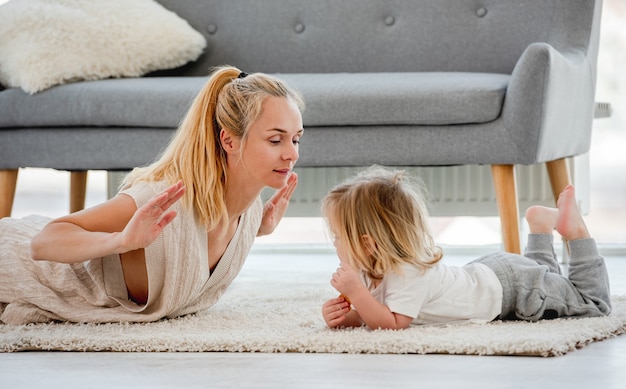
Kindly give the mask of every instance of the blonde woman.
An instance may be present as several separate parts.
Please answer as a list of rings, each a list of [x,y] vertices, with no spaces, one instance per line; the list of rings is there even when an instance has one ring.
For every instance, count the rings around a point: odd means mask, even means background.
[[[303,103],[299,94],[277,79],[261,73],[248,75],[233,67],[223,66],[215,70],[193,103],[171,142],[160,158],[151,165],[133,170],[125,180],[118,195],[101,205],[50,221],[42,218],[4,219],[0,222],[0,321],[11,325],[56,320],[76,322],[145,322],[197,312],[213,305],[237,275],[243,264],[255,237],[271,233],[282,218],[297,182],[297,175],[291,171],[299,157],[298,148],[303,129],[301,114]],[[263,206],[259,195],[265,186],[277,189],[275,195]]]
[[[412,324],[434,324],[474,319],[490,321],[497,319],[519,319],[532,321],[565,316],[607,316],[611,310],[608,276],[603,258],[599,254],[576,205],[574,187],[568,186],[561,194],[556,209],[537,206],[528,209],[525,215],[531,229],[525,256],[503,253],[488,255],[459,268],[442,264],[442,250],[435,245],[428,226],[428,213],[419,191],[410,184],[402,172],[373,168],[333,189],[324,199],[322,210],[334,239],[334,244],[341,263],[331,279],[331,285],[342,294],[338,297],[330,299],[323,304],[322,313],[326,323],[330,328],[367,326],[372,329],[403,329]],[[569,278],[562,276],[552,245],[554,228],[568,241],[571,257]]]

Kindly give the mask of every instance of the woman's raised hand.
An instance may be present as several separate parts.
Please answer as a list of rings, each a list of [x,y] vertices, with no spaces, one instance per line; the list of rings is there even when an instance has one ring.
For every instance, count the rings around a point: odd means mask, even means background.
[[[143,206],[137,209],[133,216],[121,233],[123,235],[122,240],[124,243],[125,251],[129,251],[146,247],[154,241],[162,231],[176,216],[176,210],[168,211],[169,208],[185,194],[185,187],[181,180],[162,192],[156,195]]]
[[[267,235],[273,232],[285,213],[288,207],[290,199],[297,185],[298,179],[297,174],[292,172],[285,186],[279,190],[264,204],[263,217],[257,236]]]

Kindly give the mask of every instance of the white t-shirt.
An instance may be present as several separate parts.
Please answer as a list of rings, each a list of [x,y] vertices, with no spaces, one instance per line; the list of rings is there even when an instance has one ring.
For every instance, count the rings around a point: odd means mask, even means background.
[[[385,276],[381,283],[372,291],[372,295],[380,302],[389,307],[391,311],[400,314],[413,318],[412,324],[432,324],[474,319],[486,320],[490,321],[494,319],[501,313],[502,297],[502,286],[494,272],[487,266],[479,263],[469,264],[462,267],[450,266],[439,263],[433,267],[423,270],[417,266],[408,264],[401,265],[402,273],[395,273]]]

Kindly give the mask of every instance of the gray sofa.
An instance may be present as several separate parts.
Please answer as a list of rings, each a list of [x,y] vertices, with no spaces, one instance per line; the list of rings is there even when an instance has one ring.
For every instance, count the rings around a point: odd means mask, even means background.
[[[162,71],[139,78],[98,80],[58,86],[31,96],[16,88],[0,91],[0,217],[10,214],[18,167],[43,167],[73,171],[73,197],[84,202],[84,172],[91,170],[125,170],[151,162],[169,139],[195,94],[199,91],[211,66],[230,63],[248,72],[274,73],[302,92],[307,105],[304,115],[305,132],[298,166],[365,166],[373,163],[397,166],[491,165],[506,250],[520,252],[519,221],[514,166],[547,163],[554,193],[558,193],[570,180],[565,158],[585,153],[589,149],[593,114],[601,1],[583,0],[312,0],[160,0],[163,5],[185,19],[207,38],[207,49],[197,61],[177,69]]]

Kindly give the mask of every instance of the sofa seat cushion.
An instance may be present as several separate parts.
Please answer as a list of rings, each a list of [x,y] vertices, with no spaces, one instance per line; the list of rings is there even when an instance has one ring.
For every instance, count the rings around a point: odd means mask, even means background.
[[[306,108],[304,114],[304,126],[337,126],[350,125],[355,126],[404,125],[440,125],[482,123],[493,121],[499,117],[510,76],[501,74],[446,72],[417,72],[413,73],[343,73],[321,74],[289,74],[279,75],[304,94]]]
[[[166,77],[162,78],[129,78],[88,81],[57,86],[34,95],[30,95],[17,88],[11,88],[0,92],[0,127],[127,127],[158,127],[173,128],[177,126],[194,97],[200,90],[206,81],[205,77]]]
[[[495,120],[500,115],[509,75],[476,73],[335,73],[331,74],[277,74],[302,93],[305,100],[304,125],[316,127],[402,125],[439,125],[481,123]],[[174,128],[178,125],[193,99],[206,81],[207,77],[145,77],[141,78],[99,80],[58,86],[32,96],[16,88],[0,91],[0,127],[11,128],[20,127],[97,126]]]

